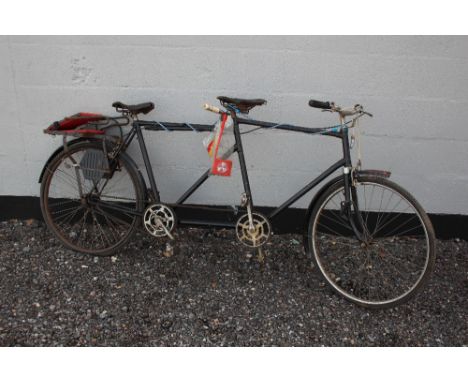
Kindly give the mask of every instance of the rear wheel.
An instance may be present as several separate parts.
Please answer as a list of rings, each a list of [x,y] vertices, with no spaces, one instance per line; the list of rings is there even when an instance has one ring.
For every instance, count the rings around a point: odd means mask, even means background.
[[[122,247],[131,238],[141,218],[138,214],[144,209],[144,188],[137,171],[124,152],[115,161],[115,166],[111,166],[100,142],[84,142],[72,145],[52,160],[46,169],[41,186],[41,208],[45,222],[58,239],[72,250],[97,256],[110,255]]]
[[[435,263],[435,238],[432,225],[426,213],[415,199],[405,190],[396,184],[384,178],[372,176],[362,176],[356,184],[353,194],[352,220],[357,228],[364,235],[358,239],[354,232],[344,206],[344,182],[340,181],[331,186],[319,199],[310,217],[307,233],[307,238],[312,257],[324,279],[335,291],[349,300],[362,306],[379,308],[395,306],[408,300],[420,289],[427,280]]]

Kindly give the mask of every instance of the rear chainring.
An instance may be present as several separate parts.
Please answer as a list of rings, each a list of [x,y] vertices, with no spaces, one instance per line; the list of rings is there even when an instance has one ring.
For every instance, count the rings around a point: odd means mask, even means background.
[[[252,216],[252,226],[250,223],[249,214],[246,214],[240,217],[236,224],[236,232],[238,240],[243,244],[249,247],[256,248],[260,247],[267,243],[271,235],[271,226],[267,218],[261,214],[256,212],[251,214]]]

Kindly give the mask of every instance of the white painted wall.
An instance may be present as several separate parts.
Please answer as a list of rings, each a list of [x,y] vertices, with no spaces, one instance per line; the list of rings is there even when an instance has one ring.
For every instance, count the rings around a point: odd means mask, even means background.
[[[411,191],[429,212],[468,214],[468,37],[158,37],[0,37],[0,106],[2,113],[0,121],[0,195],[39,195],[38,177],[44,162],[61,141],[42,134],[42,130],[53,121],[79,111],[87,111],[114,114],[110,104],[118,99],[126,103],[152,101],[158,106],[149,119],[181,122],[212,123],[215,117],[200,108],[204,102],[214,103],[217,95],[266,98],[269,104],[250,113],[254,118],[312,126],[335,124],[331,115],[308,107],[308,99],[333,100],[342,105],[361,103],[376,117],[362,122],[364,167],[392,170],[393,179]],[[278,205],[338,157],[341,149],[336,139],[275,131],[259,131],[245,137],[245,146],[255,203],[262,205]],[[201,142],[204,134],[184,133],[147,133],[148,143],[163,199],[173,202],[206,168],[209,162]],[[213,178],[192,198],[193,202],[230,204],[238,203],[241,190],[240,172],[236,169],[231,179]],[[310,199],[309,195],[295,206],[305,206]]]

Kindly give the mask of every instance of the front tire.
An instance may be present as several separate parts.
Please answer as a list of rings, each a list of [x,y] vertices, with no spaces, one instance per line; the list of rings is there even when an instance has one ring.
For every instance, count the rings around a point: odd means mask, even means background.
[[[411,194],[398,185],[384,178],[375,176],[360,176],[355,185],[353,196],[353,205],[358,205],[359,217],[356,208],[352,207],[352,218],[358,230],[365,235],[358,240],[343,207],[344,197],[344,180],[331,185],[319,198],[311,214],[308,222],[306,239],[312,259],[326,282],[339,294],[350,301],[359,305],[372,308],[389,308],[405,302],[414,296],[427,281],[435,264],[435,237],[433,228],[429,218],[423,209]]]

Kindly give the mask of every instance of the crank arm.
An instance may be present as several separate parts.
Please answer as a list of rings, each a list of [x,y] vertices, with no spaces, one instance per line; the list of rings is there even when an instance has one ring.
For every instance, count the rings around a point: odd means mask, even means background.
[[[172,240],[174,240],[174,238],[172,234],[167,229],[162,222],[161,219],[157,218],[156,221],[158,225],[159,226],[164,230],[166,235]]]

